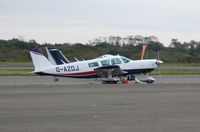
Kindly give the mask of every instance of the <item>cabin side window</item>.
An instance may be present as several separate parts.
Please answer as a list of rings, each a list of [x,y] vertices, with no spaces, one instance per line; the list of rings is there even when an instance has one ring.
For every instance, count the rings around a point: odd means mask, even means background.
[[[124,63],[127,63],[131,61],[127,58],[123,57],[122,57],[121,58]]]
[[[102,61],[101,62],[102,66],[105,66],[110,65],[110,61],[108,60],[104,60]]]
[[[122,62],[119,58],[113,58],[115,59],[111,59],[111,61],[112,65],[119,64],[123,63]]]
[[[93,63],[88,63],[88,65],[90,68],[94,67],[98,67],[99,66],[98,62],[91,62]]]

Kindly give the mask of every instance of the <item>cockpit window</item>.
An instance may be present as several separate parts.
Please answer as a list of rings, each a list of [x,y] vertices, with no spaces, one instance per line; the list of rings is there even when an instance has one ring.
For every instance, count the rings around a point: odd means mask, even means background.
[[[111,59],[111,61],[112,65],[119,64],[123,63],[122,62],[121,59],[117,58],[113,58],[115,59]]]
[[[110,60],[104,60],[102,61],[101,62],[102,66],[110,65]]]
[[[121,58],[124,63],[127,63],[131,61],[127,58],[123,57],[122,57]]]
[[[98,62],[91,62],[93,63],[88,63],[88,66],[91,67],[98,67],[99,66]]]

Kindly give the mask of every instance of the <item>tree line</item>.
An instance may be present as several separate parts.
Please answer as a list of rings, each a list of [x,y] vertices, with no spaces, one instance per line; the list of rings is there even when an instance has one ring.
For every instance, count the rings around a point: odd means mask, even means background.
[[[122,45],[124,46],[110,44],[108,43],[100,43],[96,45],[92,46],[92,45],[78,43],[74,44],[65,43],[61,44],[52,44],[48,43],[40,44],[35,41],[36,40],[31,40],[28,42],[22,41],[18,39],[12,39],[10,40],[0,40],[0,61],[3,62],[30,62],[31,60],[28,50],[32,48],[36,48],[44,54],[46,55],[45,47],[53,48],[57,48],[60,49],[67,58],[72,61],[75,61],[74,58],[75,57],[80,60],[85,59],[90,59],[98,57],[105,54],[112,54],[114,55],[119,54],[125,56],[134,60],[139,59],[140,59],[140,53],[142,48],[142,44],[134,45]],[[184,42],[184,43],[177,42],[173,42],[169,47],[165,47],[162,43],[156,42],[149,42],[147,50],[145,54],[145,58],[157,58],[162,60],[167,63],[200,63],[200,42],[192,41],[188,42]]]

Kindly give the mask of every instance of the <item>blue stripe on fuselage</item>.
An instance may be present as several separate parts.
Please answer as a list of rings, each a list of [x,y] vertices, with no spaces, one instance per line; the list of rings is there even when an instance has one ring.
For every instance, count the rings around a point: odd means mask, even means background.
[[[125,75],[134,74],[147,73],[153,71],[155,69],[151,68],[147,68],[149,69],[137,69],[123,70],[124,71],[128,72],[124,74],[127,74]]]

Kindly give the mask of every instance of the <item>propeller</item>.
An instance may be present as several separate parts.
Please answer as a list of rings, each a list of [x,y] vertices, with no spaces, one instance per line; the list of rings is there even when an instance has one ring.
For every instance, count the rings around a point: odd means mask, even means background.
[[[159,48],[157,54],[157,59],[156,63],[158,66],[158,71],[159,77],[161,75],[160,68],[160,64],[164,63],[164,62],[160,60],[160,55]]]

